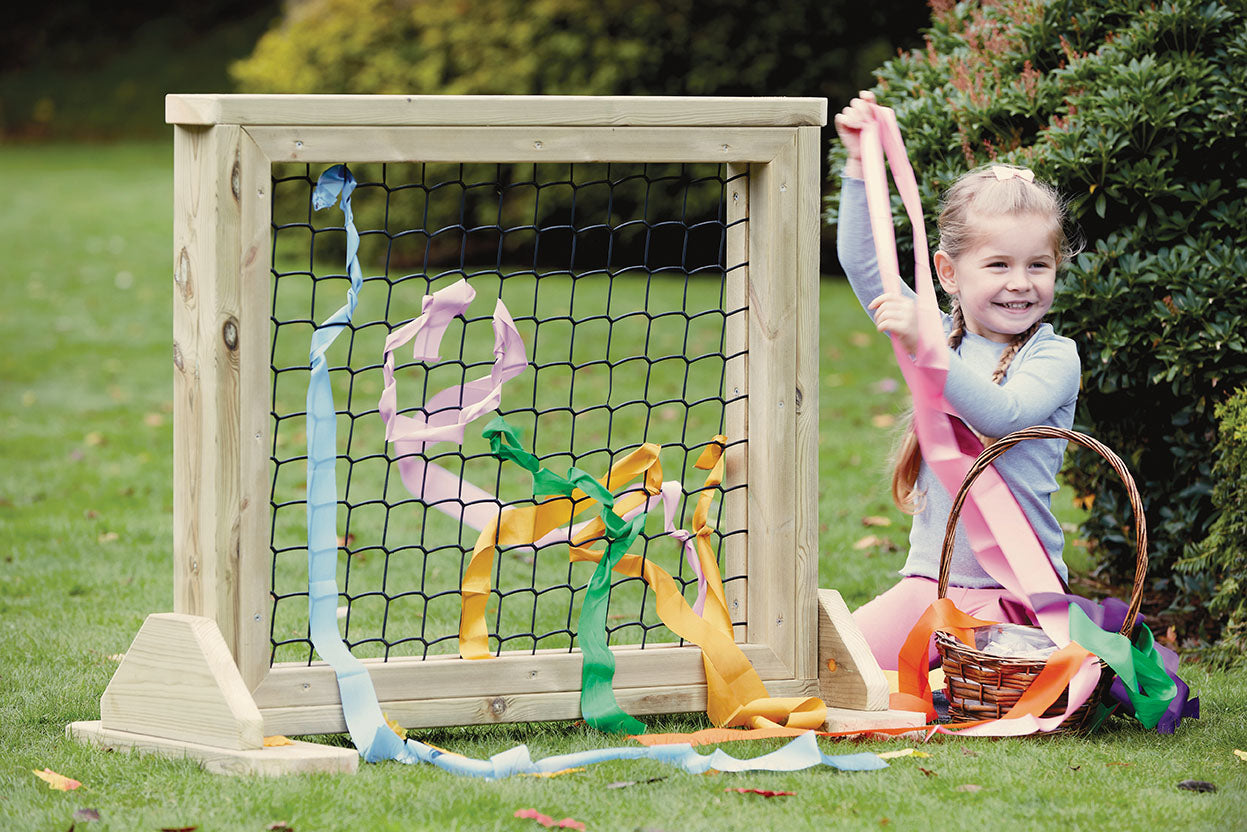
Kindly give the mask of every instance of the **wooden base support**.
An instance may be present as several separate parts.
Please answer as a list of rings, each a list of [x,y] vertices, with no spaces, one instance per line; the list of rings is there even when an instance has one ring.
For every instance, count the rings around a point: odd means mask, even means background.
[[[832,708],[867,712],[887,711],[889,703],[889,687],[887,679],[870,650],[868,644],[838,592],[828,589],[818,589],[818,634],[818,676],[820,696]]]
[[[71,723],[66,730],[67,736],[93,746],[109,749],[153,753],[176,759],[194,759],[211,773],[238,775],[279,775],[320,772],[346,774],[354,774],[358,769],[360,754],[353,748],[343,748],[293,740],[291,745],[242,750],[224,748],[103,728],[99,721]]]
[[[833,732],[866,731],[888,728],[919,728],[927,723],[923,713],[890,709],[871,711],[856,710],[828,707],[827,718],[823,730]]]
[[[199,760],[211,772],[247,774],[276,774],[314,771],[353,772],[358,768],[358,751],[303,742],[271,747],[264,747],[263,719],[215,623],[209,618],[164,612],[148,616],[101,698],[101,719],[97,722],[76,722],[67,727],[68,736],[90,744]]]

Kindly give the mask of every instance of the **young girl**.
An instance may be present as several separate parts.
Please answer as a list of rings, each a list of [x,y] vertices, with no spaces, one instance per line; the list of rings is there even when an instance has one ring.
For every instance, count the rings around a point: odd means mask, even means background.
[[[951,299],[951,312],[943,317],[950,361],[944,397],[986,444],[1015,430],[1038,424],[1071,428],[1081,367],[1074,342],[1057,335],[1042,319],[1052,304],[1057,268],[1073,254],[1064,232],[1063,206],[1055,192],[1022,167],[991,165],[965,173],[946,193],[938,222],[939,246],[933,257],[936,276]],[[913,515],[909,554],[897,584],[856,611],[853,615],[883,669],[896,670],[898,651],[918,618],[936,598],[940,556],[952,497],[925,463],[911,426],[898,448],[892,493],[899,507]],[[872,95],[864,92],[835,118],[836,129],[849,154],[844,173],[838,231],[838,257],[859,300],[872,316],[878,330],[892,335],[912,354],[917,347],[917,318],[913,292],[905,285],[901,294],[882,291],[861,174],[860,133]],[[1050,506],[1066,442],[1058,440],[1028,440],[1009,449],[993,465],[1015,496],[1063,582],[1068,578],[1062,558],[1063,534]],[[963,612],[985,619],[1029,624],[1023,611],[978,564],[962,531],[957,531],[947,594]]]

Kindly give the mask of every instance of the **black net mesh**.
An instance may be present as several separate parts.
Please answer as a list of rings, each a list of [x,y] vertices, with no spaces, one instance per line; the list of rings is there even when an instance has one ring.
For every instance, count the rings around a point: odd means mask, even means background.
[[[499,413],[522,432],[523,444],[550,470],[563,475],[572,464],[596,477],[643,442],[660,443],[664,478],[684,483],[675,525],[687,529],[706,474],[692,466],[714,435],[724,432],[726,407],[743,407],[743,391],[725,391],[725,371],[746,356],[725,351],[725,325],[744,308],[727,308],[726,280],[746,264],[726,262],[726,196],[732,184],[723,164],[474,165],[351,165],[360,184],[353,196],[364,282],[353,321],[327,353],[338,421],[339,626],[357,657],[420,657],[457,652],[461,576],[479,534],[405,489],[379,413],[383,343],[392,329],[420,314],[422,296],[465,278],[478,294],[465,317],[450,323],[436,364],[413,363],[409,347],[395,354],[399,412],[415,413],[435,392],[488,374],[494,360],[492,314],[496,298],[505,302],[524,340],[531,366],[505,386]],[[278,164],[273,170],[272,457],[272,654],[274,662],[313,660],[307,620],[306,427],[308,348],[313,328],[343,305],[349,284],[344,263],[345,235],[340,209],[311,210],[311,194],[320,168]],[[494,651],[572,650],[576,645],[576,624],[593,563],[569,563],[567,544],[498,549],[486,618]],[[528,473],[490,455],[482,418],[468,426],[463,444],[429,445],[425,458],[513,506],[534,504]],[[615,574],[607,620],[609,644],[648,644],[678,641],[655,614],[653,592],[641,581]],[[678,542],[664,533],[662,511],[655,508],[631,551],[656,560],[695,598],[698,584]],[[710,521],[726,588],[742,589],[746,578],[725,568],[724,540],[745,531],[723,514],[725,486],[716,487]],[[728,436],[729,448],[745,438]]]

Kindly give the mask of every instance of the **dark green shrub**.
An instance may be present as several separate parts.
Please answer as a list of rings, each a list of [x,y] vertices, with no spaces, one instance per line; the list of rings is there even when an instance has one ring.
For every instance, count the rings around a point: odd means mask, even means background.
[[[1071,197],[1071,209],[1090,242],[1060,282],[1052,319],[1058,331],[1078,341],[1084,373],[1076,425],[1117,450],[1131,466],[1146,504],[1151,535],[1151,587],[1171,594],[1179,606],[1196,604],[1212,590],[1208,572],[1172,573],[1187,543],[1205,538],[1213,515],[1210,447],[1215,434],[1214,407],[1247,381],[1247,164],[1247,130],[1238,112],[1247,80],[1247,22],[1241,0],[1054,0],[1001,0],[993,3],[936,3],[925,46],[888,62],[878,72],[876,94],[897,112],[921,184],[927,216],[934,216],[939,192],[968,167],[995,159],[1029,166]],[[1125,493],[1110,469],[1086,452],[1074,453],[1065,475],[1091,508],[1084,532],[1096,545],[1102,570],[1119,581],[1134,570]]]
[[[1247,660],[1247,389],[1241,389],[1215,409],[1220,428],[1212,471],[1214,482],[1212,501],[1217,512],[1207,538],[1187,548],[1187,557],[1178,563],[1179,571],[1211,576],[1216,583],[1215,593],[1208,605],[1208,610],[1223,626],[1220,642],[1209,654],[1220,663],[1240,663]]]
[[[843,98],[869,78],[869,69],[892,51],[891,43],[908,42],[926,17],[921,0],[866,4],[840,0],[803,0],[765,8],[755,0],[420,0],[308,0],[290,5],[284,19],[260,39],[250,57],[232,66],[240,91],[264,93],[783,95]],[[690,224],[714,218],[720,198],[702,186],[686,200],[685,189],[664,183],[635,199],[615,195],[613,222],[623,213],[668,219],[682,217]],[[542,193],[539,213],[534,215],[535,192],[513,189],[505,201],[504,220],[549,227],[571,222],[570,201],[552,188]],[[479,190],[468,199],[467,225],[497,222],[498,200],[481,197]],[[576,216],[601,223],[606,216],[606,202],[590,205],[580,193]],[[651,165],[644,175],[654,178],[701,176],[705,173]],[[507,257],[516,261],[527,258],[520,234],[507,235]],[[429,220],[436,229],[458,222],[457,210]],[[457,255],[434,252],[434,263]],[[666,258],[683,256],[678,245]],[[577,262],[587,260],[581,247]]]

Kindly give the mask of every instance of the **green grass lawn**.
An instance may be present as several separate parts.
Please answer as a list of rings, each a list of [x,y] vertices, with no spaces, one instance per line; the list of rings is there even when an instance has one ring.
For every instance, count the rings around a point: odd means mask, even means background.
[[[537,829],[512,813],[529,806],[555,818],[571,816],[594,830],[974,828],[1063,829],[1247,829],[1247,764],[1232,753],[1247,748],[1247,675],[1188,666],[1183,674],[1202,699],[1204,717],[1163,738],[1119,719],[1092,737],[934,741],[923,749],[932,756],[900,758],[881,772],[849,774],[820,770],[790,774],[690,775],[647,762],[609,763],[551,780],[522,777],[496,783],[455,779],[434,768],[366,764],[358,775],[241,779],[206,775],[193,764],[91,750],[63,738],[67,722],[98,718],[98,698],[146,613],[172,609],[171,528],[171,154],[168,143],[0,148],[0,173],[10,189],[1,209],[0,248],[6,259],[0,290],[0,734],[0,830],[147,830],[194,826],[201,830],[262,830],[279,820],[298,830],[375,829]],[[841,281],[827,278],[822,287],[820,498],[820,585],[839,588],[853,607],[888,585],[903,558],[904,519],[888,500],[884,456],[891,437],[888,423],[904,405],[890,353]],[[523,741],[537,757],[618,743],[575,723],[430,730],[419,738],[473,756],[489,756]],[[84,782],[78,792],[51,791],[30,772],[47,767]],[[695,716],[650,720],[656,730],[685,730],[706,724]],[[724,791],[737,786],[796,791],[795,796],[770,799]],[[827,753],[898,748],[899,743],[824,744]],[[774,749],[775,742],[732,743],[728,753],[747,757]],[[1214,795],[1177,790],[1181,779],[1211,780],[1220,788]],[[96,808],[100,821],[74,820],[75,809]],[[1063,496],[1058,513],[1072,523],[1078,516]],[[866,516],[889,517],[890,526],[863,526]],[[860,550],[854,544],[870,534],[880,539]]]

